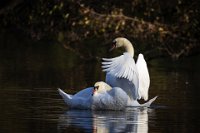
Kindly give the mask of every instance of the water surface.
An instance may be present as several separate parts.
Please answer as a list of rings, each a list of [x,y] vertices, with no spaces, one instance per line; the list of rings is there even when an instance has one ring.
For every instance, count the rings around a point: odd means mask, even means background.
[[[200,109],[199,105],[200,97],[200,88],[199,81],[200,69],[199,57],[192,57],[175,61],[163,58],[149,61],[148,63],[151,80],[150,91],[150,97],[159,96],[151,108],[128,108],[124,111],[100,111],[78,110],[70,110],[65,106],[63,101],[57,91],[58,86],[69,93],[74,93],[82,89],[93,85],[95,81],[104,80],[105,74],[101,72],[100,61],[83,61],[72,52],[66,50],[58,44],[43,42],[38,43],[34,42],[26,44],[26,41],[19,45],[14,44],[15,40],[4,41],[5,46],[1,45],[0,61],[0,133],[26,133],[28,132],[37,133],[88,132],[113,132],[156,133],[200,132],[200,117],[199,113]],[[29,44],[29,48],[24,46]],[[6,46],[7,42],[10,46]]]

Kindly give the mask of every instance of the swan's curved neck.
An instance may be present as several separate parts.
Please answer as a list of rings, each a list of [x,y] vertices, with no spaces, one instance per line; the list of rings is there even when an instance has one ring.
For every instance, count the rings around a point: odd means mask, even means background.
[[[133,46],[130,41],[126,40],[124,40],[124,45],[123,45],[127,53],[128,52],[133,58],[134,56],[134,50]]]

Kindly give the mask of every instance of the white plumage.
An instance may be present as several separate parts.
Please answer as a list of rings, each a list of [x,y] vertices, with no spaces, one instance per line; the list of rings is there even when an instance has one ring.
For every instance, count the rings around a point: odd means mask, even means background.
[[[134,80],[134,76],[138,76],[137,70],[136,67],[135,62],[129,53],[127,53],[127,52],[122,55],[118,57],[109,59],[105,58],[102,59],[106,62],[102,62],[103,66],[101,67],[105,69],[102,71],[106,71],[108,74],[113,75],[116,77],[121,78],[121,77],[124,78],[129,79],[127,80],[132,81]],[[137,86],[138,88],[138,83]]]
[[[139,99],[149,100],[148,99],[148,93],[150,82],[150,80],[147,65],[145,60],[142,54],[139,54],[136,65],[133,58],[134,54],[134,50],[132,45],[130,41],[125,38],[117,38],[113,41],[114,43],[114,47],[116,48],[120,47],[124,47],[126,52],[122,55],[114,58],[106,59],[108,58],[103,58],[102,67],[104,72],[105,70],[106,74],[106,83],[107,83],[113,87],[119,87],[123,89],[129,96],[132,101]]]
[[[148,94],[150,83],[150,79],[148,70],[146,62],[143,55],[141,54],[139,54],[136,64],[137,69],[139,74],[139,96],[146,101],[147,99],[148,101]]]
[[[112,86],[115,87],[119,87],[123,89],[129,96],[130,98],[135,100],[139,99],[138,86],[139,88],[139,77],[135,62],[131,56],[128,52],[127,52],[122,55],[121,56],[109,59],[103,58],[103,61],[105,62],[102,62],[103,66],[102,65],[103,71],[107,72],[106,78],[106,82]]]
[[[74,95],[71,95],[66,93],[60,89],[57,89],[67,105],[71,108],[81,109],[106,110],[124,110],[128,106],[136,106],[149,107],[153,101],[155,101],[157,97],[155,97],[147,102],[143,104],[138,103],[138,99],[148,100],[148,94],[150,82],[149,74],[146,62],[142,54],[139,54],[136,64],[133,58],[134,54],[134,50],[132,45],[130,41],[125,38],[115,38],[113,48],[124,47],[126,52],[122,55],[117,57],[108,59],[109,58],[103,58],[102,65],[103,71],[107,72],[106,73],[106,82],[99,82],[95,83],[94,87],[90,87],[83,90],[79,92]]]
[[[65,102],[70,108],[83,109],[104,110],[121,110],[125,109],[127,104],[128,98],[127,94],[120,88],[118,87],[114,87],[112,88],[104,82],[97,82],[96,84],[95,82],[95,87],[90,87],[82,90],[74,95],[71,95],[66,93],[60,89],[58,89],[60,95],[61,95]],[[98,89],[96,90],[93,89],[98,86]]]

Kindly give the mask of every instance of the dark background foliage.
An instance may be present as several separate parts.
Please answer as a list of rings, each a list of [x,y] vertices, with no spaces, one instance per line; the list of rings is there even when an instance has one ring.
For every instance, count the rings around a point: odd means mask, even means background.
[[[195,0],[187,1],[189,0],[170,0],[166,1],[160,0],[127,0],[123,1],[119,0],[112,1],[102,0],[101,1],[97,0],[52,0],[48,1],[42,0],[34,1],[36,0],[2,0],[0,7],[0,25],[1,31],[13,30],[14,28],[18,32],[22,32],[30,37],[34,40],[40,40],[44,38],[48,38],[59,42],[65,48],[73,51],[81,57],[85,57],[96,58],[95,52],[91,53],[83,49],[98,47],[102,46],[98,44],[105,44],[113,40],[115,37],[120,36],[126,37],[132,41],[137,47],[141,51],[149,57],[149,59],[165,55],[176,59],[190,55],[194,55],[199,53],[199,42],[200,30],[199,25],[200,11],[200,2]]]

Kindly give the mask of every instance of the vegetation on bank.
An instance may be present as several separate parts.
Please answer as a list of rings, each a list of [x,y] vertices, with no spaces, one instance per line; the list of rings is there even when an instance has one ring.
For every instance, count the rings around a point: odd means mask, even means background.
[[[96,0],[52,0],[48,1],[42,0],[34,1],[36,0],[11,0],[9,1],[3,0],[0,9],[0,26],[2,30],[13,28],[22,31],[35,40],[40,40],[46,37],[50,37],[54,40],[58,41],[65,48],[73,51],[83,58],[96,58],[95,52],[91,53],[87,51],[87,47],[93,48],[95,46],[100,47],[100,44],[111,42],[115,37],[120,36],[126,37],[132,41],[137,48],[150,58],[166,55],[176,59],[182,57],[199,53],[200,33],[199,21],[200,15],[200,2],[193,0],[190,1],[186,0],[170,0],[166,1],[158,0],[128,0],[124,1],[120,0],[111,1],[103,0],[100,1]],[[91,40],[97,40],[92,42],[94,45],[86,45]]]

